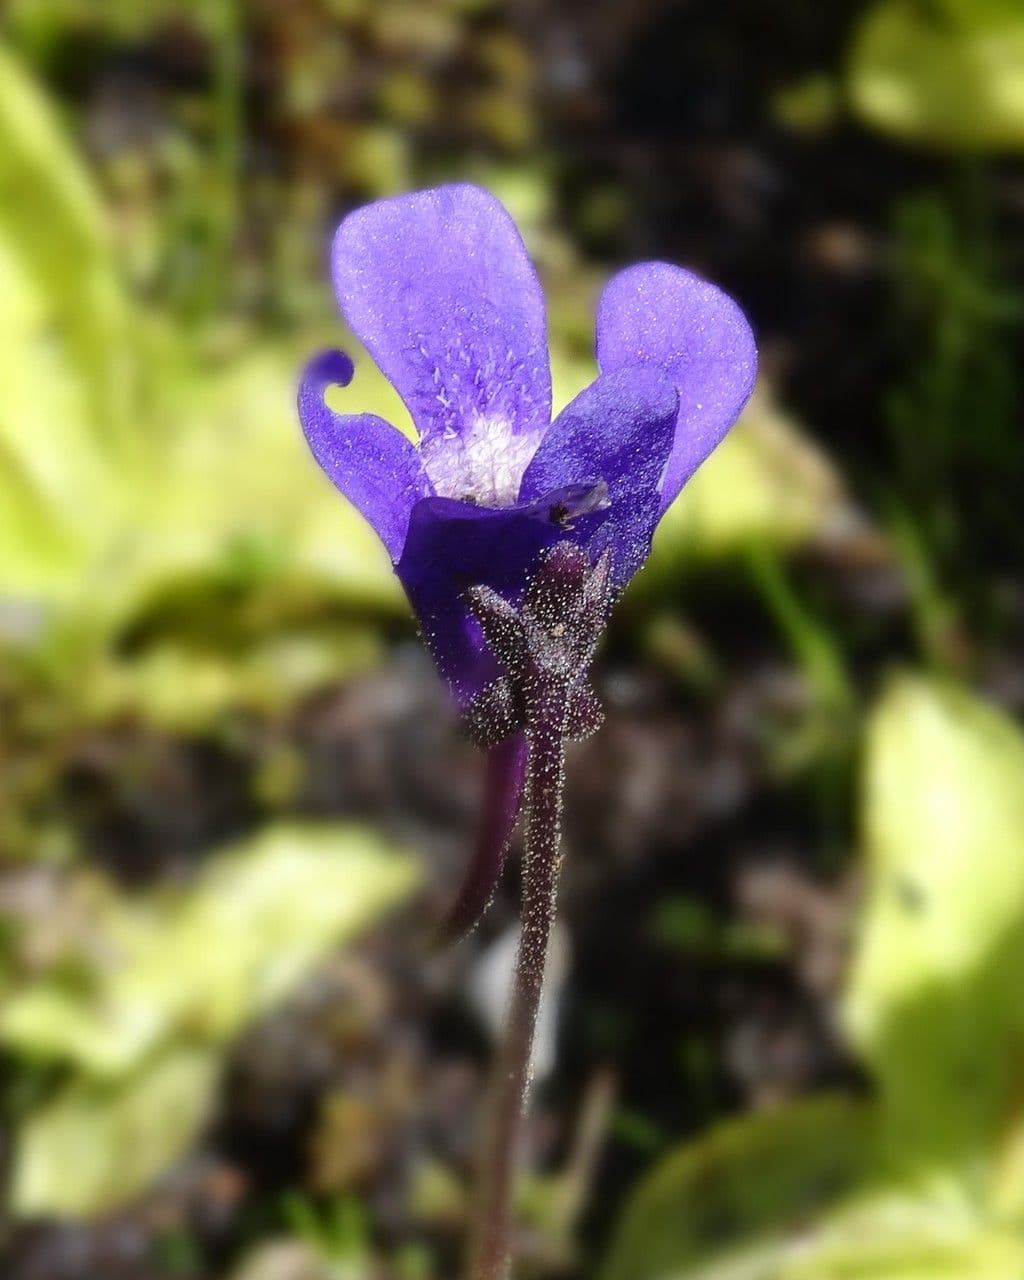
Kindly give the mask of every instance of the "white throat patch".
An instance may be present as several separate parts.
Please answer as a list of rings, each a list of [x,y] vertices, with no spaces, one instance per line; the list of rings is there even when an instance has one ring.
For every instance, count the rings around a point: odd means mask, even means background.
[[[508,420],[479,417],[462,433],[450,429],[420,445],[423,463],[438,496],[470,501],[484,507],[508,507],[516,502],[523,475],[539,443],[542,433],[538,431],[514,434]]]

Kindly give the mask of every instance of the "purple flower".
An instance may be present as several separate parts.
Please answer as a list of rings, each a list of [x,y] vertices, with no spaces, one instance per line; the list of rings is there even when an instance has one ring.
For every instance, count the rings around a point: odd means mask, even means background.
[[[417,445],[374,414],[337,414],[324,403],[329,384],[349,385],[354,365],[341,351],[327,351],[310,362],[300,387],[299,413],[311,451],[332,481],[371,523],[389,551],[439,669],[463,707],[495,676],[496,664],[467,605],[468,588],[484,586],[517,603],[543,551],[558,541],[573,540],[593,560],[610,547],[614,585],[621,589],[645,560],[656,525],[679,490],[733,424],[751,392],[757,362],[752,334],[742,312],[728,296],[692,274],[663,262],[636,265],[612,277],[600,301],[597,320],[598,378],[551,422],[551,385],[543,293],[517,230],[499,201],[472,185],[451,185],[381,201],[349,214],[336,233],[332,254],[333,285],[346,320],[406,403],[420,438]]]

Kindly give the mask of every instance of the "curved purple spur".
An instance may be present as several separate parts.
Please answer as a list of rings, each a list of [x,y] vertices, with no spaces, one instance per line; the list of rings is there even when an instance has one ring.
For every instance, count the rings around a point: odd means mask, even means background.
[[[598,377],[552,421],[545,305],[541,286],[513,221],[498,200],[478,187],[459,183],[382,200],[346,216],[334,238],[330,264],[338,303],[349,325],[403,399],[419,435],[417,444],[375,414],[337,413],[324,401],[328,385],[349,386],[355,368],[342,351],[326,351],[308,364],[299,390],[299,416],[312,453],[333,483],[373,526],[388,550],[439,671],[459,704],[465,708],[499,671],[465,599],[469,587],[486,586],[518,605],[541,554],[557,541],[573,541],[592,559],[611,547],[614,585],[620,591],[646,560],[657,523],[682,486],[735,422],[753,387],[757,361],[753,336],[740,307],[719,289],[677,266],[655,262],[633,266],[612,277],[600,300],[597,322]],[[516,818],[518,795],[493,810]],[[512,828],[499,821],[494,839],[506,842]],[[523,771],[508,769],[510,789]]]

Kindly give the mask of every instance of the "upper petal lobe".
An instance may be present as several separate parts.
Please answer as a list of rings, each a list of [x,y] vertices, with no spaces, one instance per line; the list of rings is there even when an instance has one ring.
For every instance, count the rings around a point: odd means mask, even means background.
[[[423,442],[425,463],[438,491],[458,498],[461,443],[471,435],[478,445],[492,427],[515,444],[517,436],[539,436],[549,422],[551,390],[544,300],[540,285],[517,229],[500,202],[476,186],[456,184],[379,201],[350,214],[339,226],[332,249],[332,271],[339,304],[349,323],[406,402]],[[435,463],[441,455],[453,475],[435,474]]]

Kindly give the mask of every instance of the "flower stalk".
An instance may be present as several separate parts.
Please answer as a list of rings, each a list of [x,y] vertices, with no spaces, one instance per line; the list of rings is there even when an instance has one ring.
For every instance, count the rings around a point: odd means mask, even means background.
[[[505,1280],[510,1266],[512,1206],[521,1124],[530,1087],[532,1053],[556,902],[564,776],[564,746],[560,723],[530,735],[526,799],[527,807],[520,934],[502,1045],[492,1078],[485,1117],[486,1128],[471,1249],[470,1280]]]
[[[544,295],[522,240],[506,210],[488,192],[468,184],[449,184],[374,202],[347,215],[332,240],[331,276],[345,320],[410,411],[416,441],[373,413],[336,410],[326,399],[329,388],[350,386],[356,366],[341,350],[326,350],[309,362],[299,385],[298,412],[311,453],[329,478],[371,525],[390,556],[436,666],[462,712],[470,734],[488,753],[481,825],[463,885],[440,933],[447,938],[471,928],[486,908],[503,867],[525,789],[528,814],[521,940],[506,1041],[494,1089],[471,1274],[477,1280],[507,1275],[511,1184],[557,880],[564,742],[592,733],[602,716],[586,677],[613,593],[621,592],[648,557],[656,527],[681,488],[735,422],[753,387],[758,360],[753,335],[739,306],[714,286],[672,263],[642,262],[615,274],[602,292],[596,318],[597,377],[554,417]]]
[[[467,727],[482,746],[513,734],[524,734],[527,746],[526,809],[520,935],[504,1032],[488,1097],[476,1209],[470,1246],[469,1280],[506,1280],[510,1265],[513,1197],[521,1124],[529,1090],[533,1045],[554,915],[559,867],[566,739],[584,737],[597,728],[602,716],[588,682],[589,667],[605,621],[611,597],[611,555],[607,551],[593,568],[584,552],[569,542],[557,544],[542,560],[520,611],[488,588],[474,588],[468,603],[505,674],[485,688],[466,714]]]

